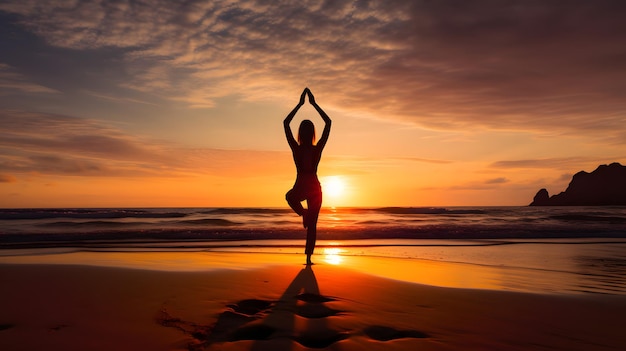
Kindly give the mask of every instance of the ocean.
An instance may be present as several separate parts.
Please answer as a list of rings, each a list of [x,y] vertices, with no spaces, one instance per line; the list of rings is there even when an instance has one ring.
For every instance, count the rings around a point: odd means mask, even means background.
[[[323,208],[319,218],[317,254],[332,252],[335,260],[365,256],[402,261],[406,268],[416,263],[429,264],[444,263],[458,266],[466,272],[477,272],[489,268],[489,277],[481,276],[476,279],[497,279],[500,289],[550,293],[596,293],[626,295],[626,207],[384,207],[380,208]],[[287,208],[145,208],[69,209],[0,209],[0,262],[10,262],[12,258],[37,255],[56,255],[80,252],[164,252],[209,253],[227,252],[279,254],[302,254],[305,234],[300,218]],[[456,287],[483,287],[467,281],[461,284],[449,283]],[[416,277],[413,281],[424,282]]]

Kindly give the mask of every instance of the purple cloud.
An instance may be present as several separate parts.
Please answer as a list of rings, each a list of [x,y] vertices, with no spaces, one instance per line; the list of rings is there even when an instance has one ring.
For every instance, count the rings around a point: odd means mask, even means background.
[[[219,97],[234,95],[247,99],[275,100],[294,95],[306,84],[319,93],[331,107],[411,122],[429,128],[462,130],[484,128],[593,135],[619,143],[625,141],[626,85],[626,23],[623,19],[626,4],[621,1],[492,1],[329,1],[325,2],[247,1],[136,2],[112,1],[66,3],[19,0],[2,3],[0,10],[19,15],[18,25],[35,34],[51,46],[89,52],[114,48],[124,49],[117,63],[123,67],[118,86],[182,103],[192,107],[211,107]]]
[[[0,63],[0,95],[20,93],[33,94],[39,94],[43,93],[47,94],[54,93],[58,93],[58,91],[30,82],[25,76],[15,71],[14,68],[6,64]]]

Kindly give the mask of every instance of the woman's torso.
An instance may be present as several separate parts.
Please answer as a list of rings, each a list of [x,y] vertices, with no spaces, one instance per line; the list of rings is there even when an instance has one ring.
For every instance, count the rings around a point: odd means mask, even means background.
[[[293,151],[293,156],[294,160],[297,170],[298,176],[303,175],[316,175],[319,162],[321,158],[321,153],[319,149],[314,145],[300,145],[295,149]]]

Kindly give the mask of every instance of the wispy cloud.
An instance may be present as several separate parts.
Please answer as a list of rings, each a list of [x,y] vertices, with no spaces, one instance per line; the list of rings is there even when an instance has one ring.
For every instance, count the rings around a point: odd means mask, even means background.
[[[329,155],[325,157],[323,164],[319,167],[329,174],[354,175],[361,175],[381,172],[381,170],[402,169],[407,169],[407,167],[415,166],[421,163],[437,165],[446,165],[454,162],[449,160],[427,159],[412,157],[375,157]]]
[[[323,96],[325,102],[337,108],[367,112],[380,117],[400,119],[431,128],[448,129],[491,128],[601,135],[618,140],[625,134],[626,96],[626,22],[622,20],[626,5],[623,1],[455,1],[299,1],[164,1],[148,2],[122,1],[76,2],[21,0],[2,2],[0,10],[19,15],[18,25],[34,33],[52,46],[81,51],[94,51],[120,48],[124,77],[116,84],[196,107],[212,107],[219,96],[236,95],[250,99],[274,100],[296,94],[306,84]]]
[[[497,177],[499,178],[494,178],[486,180],[485,183],[486,184],[501,184],[509,182],[509,181],[507,178],[503,177]]]
[[[2,181],[8,182],[16,178],[5,174],[25,174],[92,176],[146,177],[177,177],[195,175],[235,176],[244,178],[248,176],[262,176],[282,171],[287,165],[287,152],[205,149],[194,149],[167,142],[157,141],[139,136],[132,136],[114,127],[89,119],[50,114],[16,111],[0,111],[0,163],[0,174],[4,174]]]
[[[392,160],[401,161],[406,161],[422,163],[443,164],[449,164],[454,162],[449,160],[429,159],[413,157],[394,157],[396,158],[391,158]]]
[[[53,93],[58,93],[58,91],[47,87],[30,82],[27,77],[19,73],[12,67],[6,64],[0,63],[0,94],[23,93],[33,94],[40,93],[44,93],[48,94]]]
[[[87,90],[84,93],[101,99],[118,102],[124,102],[141,104],[150,105],[156,105],[155,103],[127,97],[121,96],[116,96],[104,94]]]
[[[592,165],[596,165],[605,162],[614,162],[614,160],[608,160],[591,157],[566,157],[564,158],[553,158],[533,159],[511,160],[505,160],[492,163],[489,167],[493,168],[510,169],[524,169],[522,168],[531,169],[535,168],[558,169],[567,169],[571,171],[573,167],[582,167]]]
[[[6,174],[0,174],[0,183],[12,183],[16,181],[16,178],[13,176]]]

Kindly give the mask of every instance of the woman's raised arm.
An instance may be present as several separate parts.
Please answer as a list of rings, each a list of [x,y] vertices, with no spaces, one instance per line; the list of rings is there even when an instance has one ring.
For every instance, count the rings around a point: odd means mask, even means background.
[[[325,126],[322,135],[317,144],[317,146],[323,149],[329,137],[332,122],[329,117],[316,102],[314,97],[311,91],[307,88],[305,90],[308,95],[310,103],[317,111],[325,122]]]
[[[288,143],[291,149],[294,149],[298,144],[294,137],[291,129],[290,124],[296,114],[300,108],[304,103],[306,94],[309,91],[308,88],[305,88],[301,95],[300,99],[298,103],[290,113],[286,117],[283,122],[285,133]]]

